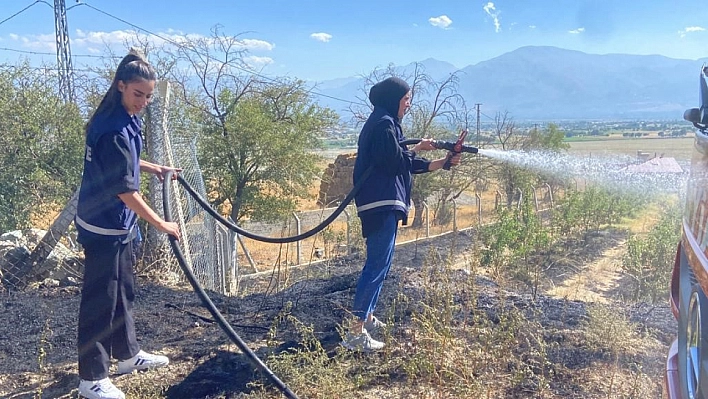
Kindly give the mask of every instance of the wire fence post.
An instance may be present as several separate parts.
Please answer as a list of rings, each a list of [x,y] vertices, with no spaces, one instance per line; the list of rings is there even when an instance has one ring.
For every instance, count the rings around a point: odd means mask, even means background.
[[[296,264],[300,265],[301,263],[301,256],[302,240],[297,240],[296,245]],[[300,219],[295,212],[293,212],[293,216],[296,222],[296,235],[300,235],[301,233],[301,221]]]
[[[343,212],[346,218],[346,237],[347,255],[351,255],[351,214],[347,211],[346,207],[343,211]]]
[[[482,199],[480,194],[479,193],[475,193],[475,196],[477,200],[478,222],[478,223],[481,227],[482,221]]]
[[[230,268],[230,279],[231,283],[229,289],[230,293],[238,292],[239,286],[239,282],[240,278],[239,274],[238,253],[238,233],[229,229],[229,244],[230,242],[232,256]]]
[[[535,212],[538,213],[539,211],[539,205],[537,196],[536,187],[532,187],[533,192],[532,190],[533,199],[535,207]]]
[[[457,204],[455,199],[453,198],[451,201],[453,205],[453,231],[456,232],[458,231],[457,220]]]
[[[523,191],[519,188],[517,188],[516,191],[518,192],[519,196],[519,198],[517,204],[517,210],[521,208],[523,200]]]

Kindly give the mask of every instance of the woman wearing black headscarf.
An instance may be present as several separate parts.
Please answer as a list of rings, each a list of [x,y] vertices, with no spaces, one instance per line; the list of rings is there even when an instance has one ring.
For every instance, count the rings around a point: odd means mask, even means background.
[[[358,142],[358,151],[353,174],[354,184],[358,183],[365,171],[370,168],[374,168],[355,198],[358,215],[361,219],[362,233],[366,241],[366,261],[357,285],[352,312],[356,319],[341,345],[352,350],[374,351],[383,348],[384,344],[372,338],[369,334],[386,326],[373,315],[381,288],[393,258],[398,222],[407,223],[412,184],[412,174],[425,173],[443,168],[446,158],[430,161],[416,155],[419,151],[434,150],[430,139],[424,139],[410,150],[400,143],[405,140],[400,122],[410,107],[411,93],[409,85],[401,79],[392,77],[375,84],[370,90],[369,97],[374,109],[361,130]],[[452,166],[459,164],[460,158],[459,154],[451,159]]]

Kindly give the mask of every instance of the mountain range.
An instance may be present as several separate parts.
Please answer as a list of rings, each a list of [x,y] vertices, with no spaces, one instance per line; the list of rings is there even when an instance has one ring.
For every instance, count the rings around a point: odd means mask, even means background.
[[[436,81],[442,81],[452,73],[457,73],[459,80],[458,92],[464,97],[470,109],[474,103],[480,103],[482,112],[489,116],[499,112],[507,112],[516,120],[546,121],[551,120],[676,120],[682,118],[684,110],[698,106],[698,87],[700,69],[708,58],[696,60],[676,59],[658,55],[594,54],[548,46],[527,46],[460,69],[444,61],[428,59],[398,68],[409,72],[416,64],[423,67],[424,72]],[[365,81],[363,77],[349,77],[319,82],[315,91],[325,95],[318,98],[319,103],[336,110],[345,116],[348,104],[340,100],[357,101],[356,96],[362,97]]]

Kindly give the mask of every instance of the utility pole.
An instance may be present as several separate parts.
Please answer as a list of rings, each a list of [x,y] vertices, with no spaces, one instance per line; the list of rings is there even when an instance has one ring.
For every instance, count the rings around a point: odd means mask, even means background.
[[[477,144],[477,148],[479,148],[481,144],[480,133],[480,109],[481,103],[477,103],[475,104],[476,112],[476,124]],[[481,172],[481,166],[480,155],[478,151],[477,155],[478,175],[479,176]]]
[[[476,121],[477,141],[477,146],[479,149],[480,143],[480,109],[481,103],[477,103],[475,104],[476,112]]]
[[[46,271],[46,261],[58,242],[68,229],[74,219],[78,202],[79,190],[78,187],[64,208],[52,223],[47,231],[28,257],[22,260],[22,274],[18,276],[21,280],[18,286],[23,286],[33,278],[40,276]],[[70,103],[74,101],[73,79],[73,71],[66,18],[66,8],[64,0],[54,0],[57,65],[59,76],[59,92],[65,103]]]
[[[71,57],[70,43],[66,15],[66,9],[65,0],[54,0],[55,24],[56,45],[57,65],[59,76],[59,89],[61,97],[67,102],[74,102],[73,76],[73,69]]]

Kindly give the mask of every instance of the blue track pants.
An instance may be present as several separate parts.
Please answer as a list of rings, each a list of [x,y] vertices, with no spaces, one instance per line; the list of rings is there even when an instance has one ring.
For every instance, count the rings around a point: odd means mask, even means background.
[[[382,286],[391,265],[394,253],[398,222],[395,212],[385,212],[380,215],[384,220],[379,229],[370,233],[366,240],[366,261],[357,285],[353,308],[353,314],[363,321],[367,319],[368,315],[374,312]]]

